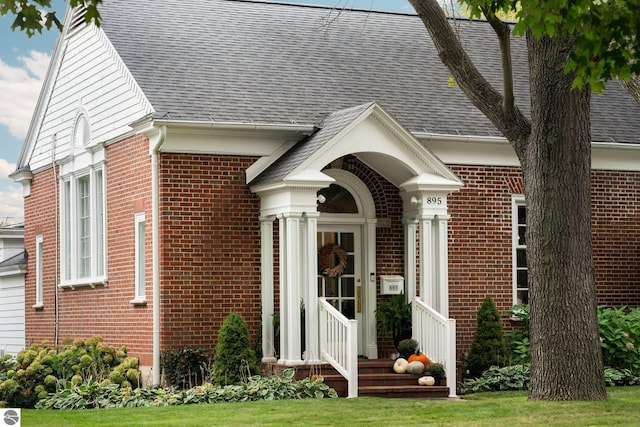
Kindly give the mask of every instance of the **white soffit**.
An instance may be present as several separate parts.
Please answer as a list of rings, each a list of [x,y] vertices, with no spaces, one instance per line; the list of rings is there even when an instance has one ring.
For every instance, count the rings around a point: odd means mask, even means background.
[[[475,136],[416,133],[415,136],[445,163],[450,164],[489,166],[520,167],[519,161],[513,149],[507,140],[501,137],[479,137]],[[592,142],[592,170],[603,170],[640,171],[640,144],[624,143]]]

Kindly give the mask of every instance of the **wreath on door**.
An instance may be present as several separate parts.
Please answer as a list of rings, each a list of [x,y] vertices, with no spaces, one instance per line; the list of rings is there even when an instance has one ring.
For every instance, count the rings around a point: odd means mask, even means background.
[[[330,243],[321,247],[319,251],[319,269],[324,276],[331,277],[338,277],[342,275],[347,265],[347,252],[340,246],[334,243]]]

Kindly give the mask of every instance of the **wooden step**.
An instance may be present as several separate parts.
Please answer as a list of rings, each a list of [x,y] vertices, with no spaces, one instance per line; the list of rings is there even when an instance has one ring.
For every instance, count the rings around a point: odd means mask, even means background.
[[[390,386],[358,386],[358,395],[362,397],[402,398],[436,399],[446,399],[449,395],[449,388],[445,386],[441,386],[397,385]]]
[[[449,397],[449,388],[443,385],[433,386],[418,386],[418,375],[393,373],[393,360],[386,359],[376,360],[360,359],[358,365],[359,372],[358,383],[358,396],[397,398],[443,399]],[[322,369],[322,374],[326,383],[335,389],[339,396],[348,396],[348,385],[347,380],[330,367]]]
[[[358,382],[358,396],[393,398],[405,398],[438,399],[449,398],[449,389],[446,385],[426,386],[417,385],[419,376],[410,374],[398,374],[393,371],[393,360],[387,359],[376,360],[364,359],[359,359],[358,364],[359,373]],[[296,380],[314,375],[319,375],[323,377],[325,383],[336,390],[337,394],[341,397],[346,397],[348,393],[348,381],[343,377],[329,364],[325,364],[318,366],[302,366],[296,367]]]

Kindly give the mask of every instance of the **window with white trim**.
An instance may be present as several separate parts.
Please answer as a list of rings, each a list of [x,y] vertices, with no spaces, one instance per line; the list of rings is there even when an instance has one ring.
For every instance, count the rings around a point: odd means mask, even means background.
[[[135,297],[134,302],[142,302],[146,300],[146,273],[145,250],[146,241],[145,236],[145,228],[146,224],[144,211],[143,213],[136,213],[134,218],[135,228],[134,237],[135,241],[134,245],[135,249]]]
[[[35,276],[36,281],[35,292],[35,303],[34,308],[43,307],[43,235],[36,235],[35,262],[36,265],[35,270]]]
[[[528,273],[526,253],[527,246],[526,237],[526,210],[524,197],[520,196],[514,196],[512,201],[513,233],[512,245],[513,247],[513,275],[514,305],[528,304],[529,291],[528,282]]]
[[[63,285],[99,284],[105,282],[105,221],[104,174],[103,165],[98,165],[62,178],[62,216],[62,249]]]
[[[61,286],[69,287],[82,286],[93,286],[97,284],[106,284],[106,231],[105,162],[105,153],[104,146],[91,141],[91,133],[89,116],[81,107],[74,124],[72,139],[72,153],[61,162],[60,209],[61,253]]]

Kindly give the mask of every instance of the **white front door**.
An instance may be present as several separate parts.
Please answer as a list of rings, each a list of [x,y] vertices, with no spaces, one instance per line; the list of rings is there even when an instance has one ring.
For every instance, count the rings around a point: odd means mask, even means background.
[[[323,297],[346,317],[350,319],[356,319],[358,323],[358,355],[366,354],[363,335],[364,327],[363,315],[366,311],[363,306],[363,293],[362,254],[361,225],[318,225],[318,296]]]

